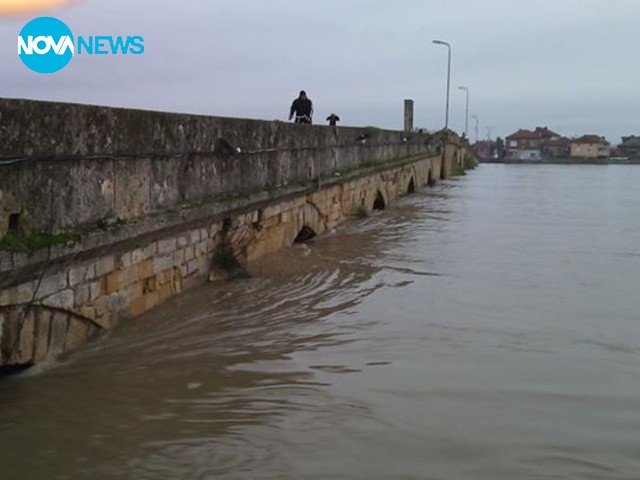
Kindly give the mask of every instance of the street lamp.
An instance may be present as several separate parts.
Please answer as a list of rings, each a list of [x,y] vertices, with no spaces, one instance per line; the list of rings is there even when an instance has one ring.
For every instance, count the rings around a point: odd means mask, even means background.
[[[465,121],[465,137],[468,138],[468,131],[469,109],[469,91],[468,87],[464,86],[460,86],[457,88],[466,92],[466,100]]]
[[[448,49],[448,56],[447,79],[447,83],[446,106],[445,129],[445,132],[448,128],[449,110],[450,79],[451,61],[451,45],[447,42],[440,40],[433,40],[432,43],[446,46]]]

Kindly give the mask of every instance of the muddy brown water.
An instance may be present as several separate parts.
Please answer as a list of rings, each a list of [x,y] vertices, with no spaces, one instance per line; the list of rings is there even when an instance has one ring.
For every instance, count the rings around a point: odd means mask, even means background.
[[[0,381],[0,479],[169,479],[301,478],[322,479],[541,479],[640,479],[640,168],[632,166],[522,166],[484,165],[468,175],[420,190],[368,218],[347,223],[328,235],[264,258],[251,266],[253,279],[208,285],[188,292],[133,322],[122,326],[57,362]]]

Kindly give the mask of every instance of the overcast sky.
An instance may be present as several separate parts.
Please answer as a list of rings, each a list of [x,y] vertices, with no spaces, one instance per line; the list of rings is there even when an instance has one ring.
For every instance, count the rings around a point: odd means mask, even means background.
[[[17,33],[33,15],[0,19],[0,96],[67,101],[239,117],[286,119],[290,103],[300,89],[305,89],[315,105],[317,124],[332,112],[339,114],[343,125],[368,125],[402,129],[403,98],[413,98],[416,103],[416,126],[437,130],[444,125],[446,82],[446,47],[432,44],[432,39],[444,39],[452,44],[450,127],[459,132],[464,131],[465,93],[456,87],[464,85],[470,89],[471,114],[479,116],[480,137],[506,135],[520,128],[546,126],[568,137],[594,132],[617,144],[621,135],[640,134],[640,0],[270,0],[84,0],[69,8],[45,12],[64,21],[76,35],[143,35],[146,49],[142,56],[77,56],[63,71],[49,76],[29,71],[16,56]],[[470,137],[474,139],[474,121],[470,118]]]

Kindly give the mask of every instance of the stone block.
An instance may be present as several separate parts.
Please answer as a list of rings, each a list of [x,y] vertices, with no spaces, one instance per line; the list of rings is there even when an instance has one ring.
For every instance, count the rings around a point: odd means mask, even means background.
[[[158,303],[162,303],[176,294],[172,285],[171,282],[160,287],[158,291]]]
[[[148,258],[149,258],[146,253],[144,249],[140,248],[132,251],[131,252],[131,265],[137,265],[141,263]]]
[[[158,286],[163,285],[172,281],[173,275],[173,269],[169,269],[164,271],[163,271],[156,275],[156,283]]]
[[[280,223],[290,223],[292,220],[293,218],[292,213],[289,209],[289,211],[285,211],[281,212],[280,217]]]
[[[177,247],[177,240],[175,237],[171,237],[158,241],[158,249],[157,251],[158,255],[166,255],[171,253],[175,251]]]
[[[140,265],[140,277],[143,278],[148,278],[154,275],[155,275],[154,270],[154,263],[153,259],[145,259]]]
[[[58,308],[66,310],[71,310],[74,306],[74,289],[67,289],[57,293],[41,300],[41,304],[54,308]]]
[[[116,259],[116,265],[118,269],[122,269],[125,268],[130,267],[132,263],[131,256],[131,252],[127,252],[122,254]]]
[[[144,292],[145,282],[140,281],[135,283],[128,286],[125,292],[125,295],[129,303],[134,300],[143,296]]]
[[[35,328],[35,343],[33,357],[34,363],[39,363],[46,359],[49,352],[49,340],[51,320],[53,315],[51,311],[46,310],[42,310],[37,313]]]
[[[88,306],[83,306],[78,309],[78,313],[85,318],[90,319],[88,320],[93,320],[97,317],[96,310],[94,307]]]
[[[153,292],[144,296],[145,302],[145,311],[155,307],[156,306],[160,303],[160,299],[159,294],[158,292]]]
[[[17,339],[16,324],[16,320],[10,316],[8,312],[0,313],[0,365],[4,365],[9,363],[10,358],[9,356]],[[4,353],[4,352],[6,352],[6,357]]]
[[[114,271],[115,269],[115,255],[110,255],[101,258],[96,261],[95,266],[96,273],[96,277],[102,277]]]
[[[145,294],[153,292],[157,290],[157,281],[156,277],[149,277],[142,282],[143,284],[143,294]]]
[[[79,285],[73,288],[74,294],[74,306],[79,307],[86,304],[90,301],[90,284],[82,284],[84,285]]]
[[[279,204],[277,205],[269,206],[264,209],[263,218],[268,219],[272,217],[277,216],[281,213],[281,205]]]
[[[199,274],[205,275],[209,270],[212,263],[212,257],[210,256],[204,256],[197,259],[198,264],[197,268],[196,273]]]
[[[106,315],[110,315],[111,312],[109,308],[109,300],[110,294],[105,294],[96,299],[93,304],[96,313],[96,317],[100,317]]]
[[[185,264],[181,264],[178,268],[182,277],[186,277],[188,276],[188,272],[187,263],[183,263]]]
[[[10,304],[10,300],[9,289],[0,289],[0,306],[5,306]]]
[[[103,282],[100,281],[90,282],[89,289],[90,287],[89,301],[93,301],[100,297],[103,293],[105,293],[103,289]]]
[[[111,294],[118,291],[120,287],[122,272],[118,271],[115,271],[105,277],[103,283],[104,287],[103,288],[106,294]]]
[[[273,228],[277,226],[281,223],[280,220],[280,216],[278,215],[276,216],[272,216],[265,219],[263,223],[263,230]]]
[[[107,297],[107,303],[106,305],[108,314],[113,317],[119,318],[123,312],[126,312],[128,300],[126,295],[123,291],[122,293],[118,292],[112,294]]]
[[[147,259],[151,259],[157,254],[158,246],[157,242],[153,242],[144,248],[143,251],[145,260]]]
[[[196,229],[189,232],[189,244],[193,244],[197,243],[202,240],[201,239],[201,229]]]
[[[211,238],[215,238],[221,230],[221,225],[218,223],[213,223],[209,228],[208,233],[208,237]]]
[[[92,319],[94,324],[105,330],[112,328],[115,324],[115,318],[110,315],[104,315],[102,316],[97,316]]]
[[[60,312],[56,312],[51,319],[49,350],[49,354],[53,356],[57,355],[63,352],[65,347],[65,341],[68,325],[69,315]]]
[[[174,252],[174,265],[180,265],[184,263],[185,261],[185,250],[184,248],[180,248]]]
[[[103,330],[107,330],[115,326],[116,324],[116,318],[113,317],[109,315],[103,315],[105,316],[100,316],[94,319],[93,323],[98,326]]]
[[[187,263],[186,275],[184,276],[189,276],[198,272],[199,268],[199,260],[194,258]]]
[[[196,255],[197,257],[202,256],[207,254],[209,250],[208,246],[208,242],[206,240],[199,242],[196,246]]]
[[[172,269],[174,265],[174,260],[173,255],[166,255],[168,256],[157,257],[153,259],[153,273],[157,275],[165,270]]]
[[[96,277],[96,265],[97,264],[93,263],[88,264],[73,266],[69,269],[68,274],[68,283],[70,287],[74,287],[79,284],[92,280]]]
[[[139,265],[133,265],[121,271],[120,284],[119,288],[122,289],[127,287],[139,281],[140,279],[140,269]]]
[[[171,283],[171,287],[173,294],[177,294],[182,292],[183,288],[182,276],[179,269],[175,268],[173,271],[173,275]]]
[[[66,272],[60,272],[55,274],[44,277],[37,287],[36,299],[40,299],[51,296],[53,294],[61,291],[67,289],[68,280]]]
[[[0,252],[0,272],[3,272],[8,271],[13,269],[13,265],[11,253],[5,252]]]
[[[20,323],[18,323],[18,331],[20,336],[17,351],[14,351],[11,359],[13,363],[20,364],[25,364],[33,362],[33,357],[35,338],[35,313],[34,309],[30,309],[26,316],[23,316]]]
[[[76,348],[82,345],[87,341],[89,334],[89,327],[86,322],[75,318],[70,318],[68,328],[66,334],[64,346],[65,350]]]
[[[132,317],[136,317],[142,314],[147,310],[147,301],[146,296],[137,298],[131,301],[128,308],[128,314]]]

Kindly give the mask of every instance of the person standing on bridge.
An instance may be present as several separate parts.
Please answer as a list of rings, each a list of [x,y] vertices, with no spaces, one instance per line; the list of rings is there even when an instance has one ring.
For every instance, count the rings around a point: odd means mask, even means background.
[[[334,113],[331,113],[326,119],[329,123],[330,126],[335,127],[337,126],[337,122],[341,120],[340,119],[339,116]]]
[[[293,101],[290,111],[289,120],[295,117],[295,123],[308,124],[312,124],[313,106],[312,101],[307,97],[306,93],[303,89],[299,94],[298,98]]]

